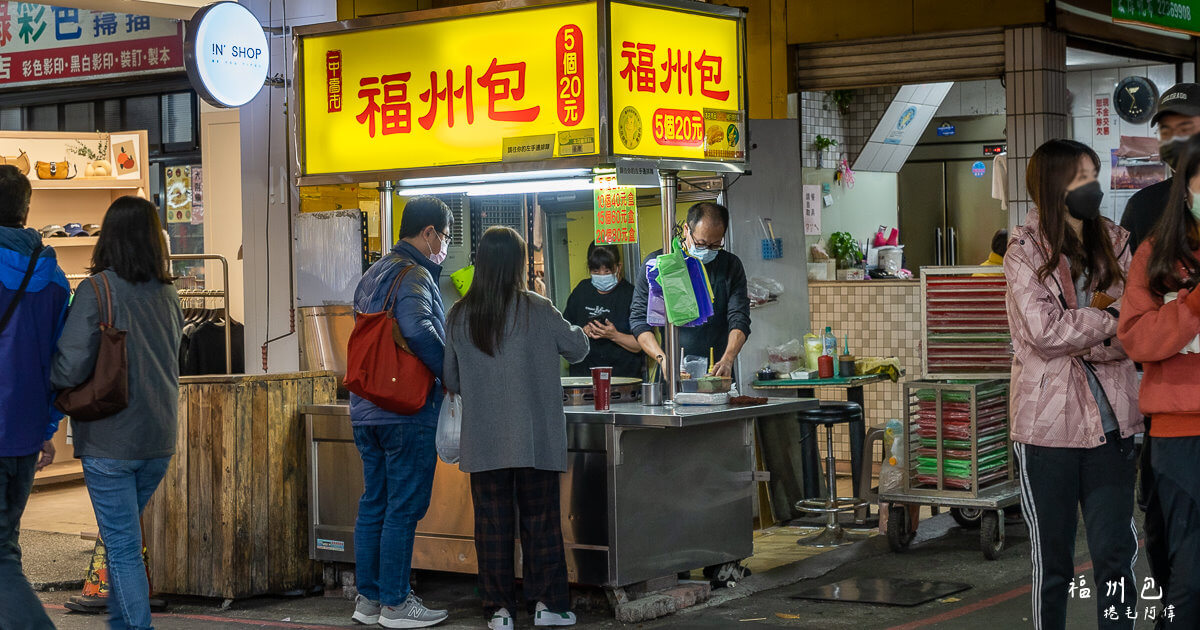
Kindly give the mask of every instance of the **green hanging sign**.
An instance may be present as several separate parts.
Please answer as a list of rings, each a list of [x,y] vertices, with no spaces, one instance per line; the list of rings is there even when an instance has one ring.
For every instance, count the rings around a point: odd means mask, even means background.
[[[1139,24],[1189,34],[1200,35],[1200,5],[1193,0],[1112,0],[1112,18],[1117,22]]]

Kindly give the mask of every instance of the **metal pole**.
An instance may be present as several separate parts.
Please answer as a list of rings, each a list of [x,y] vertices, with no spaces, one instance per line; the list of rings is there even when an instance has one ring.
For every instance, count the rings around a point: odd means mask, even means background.
[[[391,181],[385,181],[380,183],[378,190],[380,197],[379,202],[381,237],[381,254],[386,255],[390,252],[393,245],[392,237],[393,233],[392,216],[393,185]]]
[[[659,171],[662,207],[661,215],[663,236],[663,253],[671,252],[676,211],[676,197],[678,180],[676,171]],[[681,366],[678,361],[679,347],[676,327],[668,321],[664,329],[663,344],[665,359],[663,363],[664,381],[667,386],[663,397],[664,401],[672,400],[678,390],[679,370]]]

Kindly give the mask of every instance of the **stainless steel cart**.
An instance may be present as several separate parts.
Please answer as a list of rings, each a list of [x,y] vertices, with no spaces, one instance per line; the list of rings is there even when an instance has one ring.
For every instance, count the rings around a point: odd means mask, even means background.
[[[1008,423],[1008,381],[994,379],[982,381],[914,381],[904,384],[907,404],[902,441],[905,456],[899,490],[880,492],[880,500],[888,502],[887,537],[893,551],[905,551],[915,535],[909,511],[913,506],[927,505],[936,509],[949,508],[956,521],[966,528],[979,527],[982,554],[989,560],[996,560],[1005,547],[1005,508],[1019,503],[1019,489]]]

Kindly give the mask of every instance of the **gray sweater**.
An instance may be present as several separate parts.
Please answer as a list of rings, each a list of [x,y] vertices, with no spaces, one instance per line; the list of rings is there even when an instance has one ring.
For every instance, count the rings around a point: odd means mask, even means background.
[[[129,403],[126,409],[106,418],[90,422],[72,422],[75,457],[100,457],[116,459],[149,459],[170,456],[175,450],[179,391],[178,354],[181,340],[182,316],[178,294],[174,286],[153,281],[135,284],[127,282],[111,271],[105,271],[112,293],[114,326],[127,332],[126,342],[129,376]],[[82,384],[93,372],[99,347],[100,306],[91,283],[85,280],[79,285],[71,305],[53,364],[51,380],[54,388],[63,389]],[[96,278],[102,292],[104,284]]]
[[[589,340],[583,330],[566,322],[550,301],[536,294],[528,292],[510,308],[507,332],[494,357],[486,355],[472,343],[466,318],[459,313],[452,314],[448,328],[444,369],[444,384],[448,390],[461,394],[463,407],[460,449],[460,470],[469,473],[509,468],[528,468],[565,472],[567,447],[560,375],[560,356],[572,363],[582,361],[589,352]]]

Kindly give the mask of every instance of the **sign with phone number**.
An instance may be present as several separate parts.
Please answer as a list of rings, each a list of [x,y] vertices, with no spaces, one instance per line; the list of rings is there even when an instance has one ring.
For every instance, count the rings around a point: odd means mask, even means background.
[[[1115,21],[1140,24],[1188,34],[1200,35],[1200,8],[1193,10],[1192,2],[1165,0],[1112,0],[1112,16]]]

